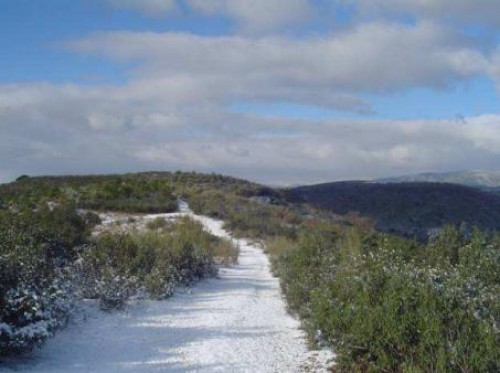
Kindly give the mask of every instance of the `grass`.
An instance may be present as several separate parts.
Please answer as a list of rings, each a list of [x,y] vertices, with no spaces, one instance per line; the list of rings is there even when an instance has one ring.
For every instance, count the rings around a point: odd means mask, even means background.
[[[165,218],[161,217],[158,217],[154,219],[147,222],[146,224],[146,228],[150,230],[157,230],[165,228],[168,224],[167,220]]]

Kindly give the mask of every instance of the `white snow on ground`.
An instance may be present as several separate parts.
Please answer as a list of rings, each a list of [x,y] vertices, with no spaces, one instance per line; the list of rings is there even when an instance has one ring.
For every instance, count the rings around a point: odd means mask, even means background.
[[[235,240],[240,247],[239,265],[220,268],[220,278],[201,282],[188,292],[178,294],[166,301],[140,301],[127,307],[125,312],[104,313],[93,306],[86,307],[85,320],[75,320],[35,354],[34,358],[11,367],[16,371],[48,373],[85,372],[240,372],[325,372],[335,356],[328,351],[309,351],[304,333],[300,328],[300,323],[287,313],[280,291],[278,280],[271,275],[268,258],[259,247],[245,240]],[[223,223],[210,218],[193,215],[184,204],[181,214],[164,214],[159,216],[170,217],[186,214],[203,223],[207,230],[218,236],[229,237],[222,227]],[[149,220],[160,215],[145,216]]]

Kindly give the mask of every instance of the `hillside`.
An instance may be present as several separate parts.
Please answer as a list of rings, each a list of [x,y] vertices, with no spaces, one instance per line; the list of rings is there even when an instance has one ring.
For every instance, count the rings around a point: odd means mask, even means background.
[[[450,183],[476,187],[484,189],[500,191],[500,171],[487,171],[475,170],[473,171],[463,171],[440,173],[424,173],[412,175],[407,175],[398,177],[381,179],[377,180],[377,182],[391,183],[410,182],[429,182]]]
[[[447,224],[459,225],[465,223],[470,226],[476,226],[485,230],[500,230],[500,198],[496,195],[470,187],[454,184],[421,182],[417,183],[375,183],[351,181],[353,182],[338,182],[292,188],[292,194],[303,199],[317,207],[329,210],[336,214],[344,215],[350,212],[356,212],[374,219],[379,230],[409,237],[416,236],[420,239],[425,239],[431,230]]]

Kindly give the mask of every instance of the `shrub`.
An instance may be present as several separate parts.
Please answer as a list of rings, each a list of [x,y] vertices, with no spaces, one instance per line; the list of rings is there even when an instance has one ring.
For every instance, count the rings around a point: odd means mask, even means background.
[[[82,237],[78,230],[85,225],[75,214],[68,209],[63,207],[49,211],[41,209],[27,215],[21,215],[17,213],[0,213],[0,355],[27,350],[39,345],[65,323],[71,309],[73,300],[73,292],[71,274],[67,271],[68,260],[75,255],[67,245],[81,241]]]
[[[196,213],[210,216],[215,218],[224,220],[227,228],[237,236],[241,236],[261,239],[266,237],[279,235],[286,236],[293,236],[296,227],[302,220],[301,216],[291,209],[280,206],[260,203],[234,194],[226,193],[214,190],[209,190],[203,192],[189,195],[190,206]]]
[[[498,265],[500,258],[500,248],[494,239],[476,231],[469,238],[448,227],[436,241],[425,246],[387,236],[371,235],[367,236],[352,230],[332,234],[324,230],[314,230],[301,234],[300,239],[281,251],[277,266],[289,304],[303,316],[312,335],[318,329],[338,354],[339,370],[357,372],[490,372],[500,370],[500,311]]]
[[[136,278],[132,276],[121,275],[117,269],[108,266],[103,269],[101,276],[96,283],[95,292],[96,295],[99,300],[99,305],[101,309],[105,311],[118,310],[122,309],[131,295],[136,291]]]
[[[157,268],[153,268],[151,272],[145,276],[144,280],[144,284],[145,288],[151,297],[155,299],[159,299],[172,296],[174,294],[176,283],[176,277],[177,269],[173,266],[167,266],[161,270]]]
[[[78,264],[81,275],[81,289],[85,297],[100,299],[103,309],[122,308],[127,299],[141,289],[145,289],[151,297],[159,299],[171,296],[175,287],[179,285],[189,285],[204,278],[216,275],[216,269],[213,256],[219,243],[217,239],[204,231],[202,225],[187,218],[183,218],[157,231],[135,232],[124,234],[105,234],[98,237],[88,246],[83,249]]]
[[[174,224],[167,224],[159,219],[151,223],[150,227],[161,232],[102,235],[92,240],[90,234],[93,227],[101,223],[99,216],[91,212],[78,212],[77,207],[132,212],[168,212],[177,210],[177,197],[193,190],[223,190],[232,196],[252,195],[259,191],[256,185],[220,175],[202,175],[194,173],[145,173],[132,175],[65,177],[21,177],[17,182],[0,185],[0,355],[30,349],[40,344],[60,327],[64,325],[74,298],[90,298],[98,300],[102,308],[108,310],[123,307],[130,296],[145,290],[155,299],[170,296],[177,285],[189,285],[198,280],[216,274],[215,260],[226,264],[236,260],[237,251],[230,242],[215,238],[204,232],[200,224],[184,219]]]
[[[238,262],[239,250],[238,246],[234,244],[231,240],[227,239],[220,238],[216,238],[210,248],[210,255],[215,259],[218,264],[228,265],[231,264],[235,264]]]
[[[166,219],[162,217],[158,217],[154,219],[147,222],[146,227],[147,229],[152,230],[156,230],[164,228],[168,225],[168,223]]]

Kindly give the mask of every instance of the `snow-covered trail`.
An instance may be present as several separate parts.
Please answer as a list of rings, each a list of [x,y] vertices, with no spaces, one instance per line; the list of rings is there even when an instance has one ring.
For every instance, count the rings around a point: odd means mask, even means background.
[[[268,258],[259,247],[244,240],[236,240],[240,247],[239,264],[221,269],[219,278],[200,283],[187,293],[177,294],[167,301],[142,301],[127,307],[126,311],[106,314],[91,307],[85,322],[73,322],[40,350],[34,359],[16,367],[16,371],[48,373],[63,372],[214,372],[295,372],[326,371],[326,360],[332,356],[325,351],[309,352],[304,332],[299,329],[299,322],[287,313],[280,291],[278,280],[271,275]],[[222,228],[222,222],[185,211],[180,214],[188,214],[203,223],[207,230],[218,236],[229,236]]]

